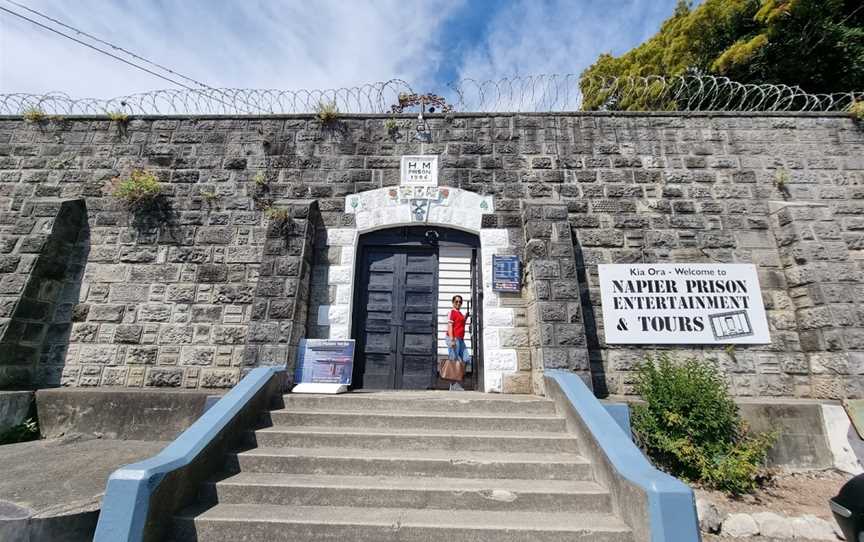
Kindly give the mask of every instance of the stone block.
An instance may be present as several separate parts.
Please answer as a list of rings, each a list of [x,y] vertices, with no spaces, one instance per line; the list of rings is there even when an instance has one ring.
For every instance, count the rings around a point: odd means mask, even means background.
[[[722,534],[731,537],[736,538],[754,536],[759,534],[759,527],[753,517],[747,514],[735,513],[730,515],[723,521],[722,528]]]
[[[157,361],[158,347],[154,346],[134,346],[128,348],[125,361],[129,365],[155,365]]]
[[[70,342],[74,343],[95,342],[98,331],[98,324],[82,323],[74,323],[72,327],[72,331],[70,335]]]
[[[565,303],[557,302],[542,302],[538,304],[538,311],[541,322],[565,322],[568,320],[567,315],[567,306]]]
[[[114,342],[119,343],[127,343],[134,344],[140,342],[141,337],[143,330],[143,326],[135,324],[136,325],[118,325],[115,329]]]
[[[180,365],[187,366],[208,366],[213,365],[216,351],[215,347],[205,346],[185,346],[181,348],[179,360]]]
[[[258,263],[262,261],[263,257],[263,247],[259,246],[231,246],[226,249],[225,256],[225,263]]]
[[[180,275],[180,264],[170,264],[148,265],[137,264],[130,266],[129,273],[129,281],[133,282],[148,283],[161,283],[178,282]]]
[[[132,247],[125,247],[121,249],[120,256],[120,262],[129,263],[139,263],[154,262],[156,259],[156,248],[151,246],[134,246]]]
[[[195,322],[218,323],[222,321],[223,305],[192,305],[191,310],[191,322]]]
[[[207,283],[225,282],[228,277],[228,268],[226,265],[218,264],[203,264],[198,266],[197,270],[198,272],[198,282]]]
[[[170,368],[155,367],[147,369],[144,381],[144,385],[150,387],[181,387],[183,375],[183,370],[179,368]]]
[[[240,304],[247,304],[252,302],[253,298],[253,288],[247,285],[229,284],[223,285],[216,285],[214,289],[214,301],[217,303]]]
[[[510,308],[486,308],[483,313],[484,325],[492,327],[510,327],[514,325],[514,310]]]
[[[337,229],[333,228],[327,230],[326,246],[352,246],[356,244],[357,231],[353,229]]]
[[[87,344],[80,347],[79,361],[82,365],[86,364],[93,365],[112,365],[116,363],[117,353],[117,346],[111,345],[91,345]]]
[[[528,330],[524,328],[516,328],[509,330],[505,333],[501,333],[500,340],[500,346],[503,348],[517,348],[529,346],[529,337]]]
[[[514,350],[494,349],[489,349],[484,354],[484,361],[486,369],[501,371],[513,371],[517,369],[517,355]]]
[[[509,244],[509,237],[506,229],[485,229],[480,231],[481,246],[485,248],[487,247],[491,248],[496,247],[507,247]]]
[[[123,314],[126,309],[126,305],[91,305],[87,319],[92,322],[120,322],[123,318]]]
[[[582,325],[560,324],[555,324],[555,334],[557,344],[563,346],[580,346],[586,344],[584,327]]]
[[[567,350],[558,348],[544,348],[540,350],[540,357],[543,369],[559,369],[570,368],[569,359]]]
[[[530,271],[534,279],[547,279],[558,278],[559,274],[559,265],[557,261],[553,260],[534,259],[530,263]]]
[[[128,279],[128,274],[129,266],[121,264],[108,264],[90,263],[85,267],[84,280],[93,283],[111,283],[126,282]]]
[[[196,287],[193,285],[184,285],[172,284],[166,286],[165,293],[165,302],[182,303],[191,303],[195,301],[195,297]]]
[[[226,344],[239,345],[244,343],[246,338],[247,330],[247,326],[237,326],[217,325],[213,327],[213,340],[215,344]]]
[[[239,380],[239,371],[234,369],[226,369],[222,370],[212,369],[206,369],[202,371],[200,378],[200,384],[202,388],[232,388]]]
[[[149,290],[149,284],[138,284],[116,283],[110,285],[108,299],[113,302],[130,302],[134,303],[147,301]]]
[[[579,230],[578,235],[579,241],[581,245],[589,247],[619,247],[624,245],[624,235],[621,231],[615,230]]]
[[[533,392],[531,374],[530,372],[519,372],[512,374],[504,374],[502,384],[502,393],[509,394],[530,394]]]

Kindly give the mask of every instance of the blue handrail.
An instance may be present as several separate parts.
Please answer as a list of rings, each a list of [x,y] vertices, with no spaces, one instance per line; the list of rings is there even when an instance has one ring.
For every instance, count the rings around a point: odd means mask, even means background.
[[[111,474],[108,481],[93,542],[141,542],[144,537],[144,531],[150,509],[151,497],[163,479],[173,471],[189,465],[228,425],[257,394],[284,368],[276,367],[260,367],[253,370],[187,429],[155,456],[139,462],[122,467]]]
[[[545,376],[555,381],[605,456],[616,474],[643,490],[647,498],[651,542],[697,542],[701,540],[693,490],[677,479],[657,469],[649,462],[589,389],[578,375],[564,370],[546,370]]]

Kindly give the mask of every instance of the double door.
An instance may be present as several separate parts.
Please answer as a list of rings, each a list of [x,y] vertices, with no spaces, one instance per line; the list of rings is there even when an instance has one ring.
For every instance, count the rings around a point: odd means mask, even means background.
[[[437,247],[432,246],[365,246],[361,251],[358,304],[355,311],[357,347],[354,380],[354,387],[373,389],[426,389],[433,386],[437,371],[437,339],[438,263]]]

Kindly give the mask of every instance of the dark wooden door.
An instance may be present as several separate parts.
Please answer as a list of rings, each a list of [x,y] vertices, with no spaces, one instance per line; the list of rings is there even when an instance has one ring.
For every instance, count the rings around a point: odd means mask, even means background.
[[[359,357],[355,376],[355,387],[374,389],[425,389],[430,386],[435,372],[436,355],[437,251],[434,247],[380,247],[371,246],[363,248],[360,281],[360,305],[355,313],[359,323],[357,331]]]

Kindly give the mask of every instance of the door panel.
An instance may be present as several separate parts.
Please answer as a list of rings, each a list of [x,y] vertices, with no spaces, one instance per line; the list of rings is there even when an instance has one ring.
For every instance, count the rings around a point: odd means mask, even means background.
[[[426,389],[432,384],[436,360],[437,250],[431,247],[416,248],[398,247],[366,247],[361,257],[362,267],[360,276],[361,300],[358,315],[358,352],[363,358],[358,363],[357,383],[364,388],[383,389]]]

